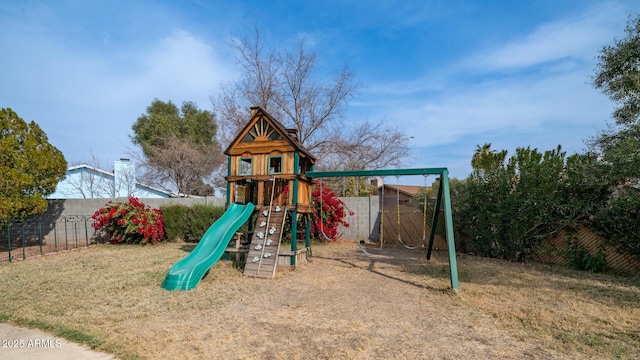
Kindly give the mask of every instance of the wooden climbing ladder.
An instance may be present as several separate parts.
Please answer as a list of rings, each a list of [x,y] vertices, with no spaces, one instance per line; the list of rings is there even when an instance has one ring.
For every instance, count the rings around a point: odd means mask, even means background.
[[[251,244],[247,256],[243,274],[247,276],[267,278],[274,278],[278,260],[278,256],[286,215],[286,208],[274,205],[272,205],[269,210],[261,210],[257,217]]]

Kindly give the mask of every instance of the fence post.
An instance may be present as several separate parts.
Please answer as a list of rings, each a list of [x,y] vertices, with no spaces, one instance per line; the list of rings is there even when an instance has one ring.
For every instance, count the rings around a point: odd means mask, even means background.
[[[25,223],[23,222],[21,227],[22,241],[22,250],[23,260],[26,259],[25,246]]]
[[[12,224],[9,220],[7,228],[8,250],[8,254],[9,262],[13,261],[12,260],[11,251],[11,226]]]
[[[58,252],[57,243],[57,221],[53,223],[54,231],[54,244],[55,252]]]
[[[40,255],[43,255],[43,250],[42,248],[43,244],[42,227],[42,223],[40,222],[38,223],[39,227],[39,239],[40,251]]]
[[[64,225],[65,223],[64,229],[65,227],[65,250],[68,250],[68,234],[67,221],[65,217],[64,221],[65,221]]]
[[[85,237],[86,247],[90,246],[89,245],[89,241],[87,225],[87,220],[85,216],[84,223],[85,233]]]
[[[78,240],[77,227],[77,223],[78,222],[74,221],[74,229],[75,245],[76,250],[78,247]]]

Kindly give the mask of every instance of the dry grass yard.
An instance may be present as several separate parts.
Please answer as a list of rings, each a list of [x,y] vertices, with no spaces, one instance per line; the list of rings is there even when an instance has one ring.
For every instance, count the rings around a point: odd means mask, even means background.
[[[193,248],[192,244],[166,244],[144,247],[107,245],[25,261],[0,264],[1,321],[43,329],[54,335],[84,343],[125,359],[452,359],[550,359],[640,359],[640,278],[593,274],[537,264],[519,264],[461,255],[458,259],[461,292],[456,295],[450,291],[446,254],[438,254],[430,261],[423,259],[424,252],[388,247],[370,257],[360,252],[355,243],[342,243],[315,246],[312,262],[292,271],[281,271],[271,280],[246,278],[228,262],[219,262],[195,290],[188,292],[168,292],[160,287],[168,268]]]

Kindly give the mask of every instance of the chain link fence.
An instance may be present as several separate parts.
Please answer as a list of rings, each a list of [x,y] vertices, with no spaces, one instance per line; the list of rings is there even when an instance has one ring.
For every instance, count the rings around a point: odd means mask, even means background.
[[[94,221],[89,215],[68,215],[61,217],[54,221],[29,220],[22,222],[9,222],[0,229],[0,262],[8,262],[27,259],[37,256],[83,248],[99,243],[103,243],[108,240],[104,233],[96,231],[91,227]]]

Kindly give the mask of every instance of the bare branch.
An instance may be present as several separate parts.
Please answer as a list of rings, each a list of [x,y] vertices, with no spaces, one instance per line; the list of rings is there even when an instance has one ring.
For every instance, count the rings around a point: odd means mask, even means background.
[[[352,129],[346,126],[344,117],[348,102],[361,87],[355,81],[354,74],[346,65],[330,79],[325,80],[315,75],[317,64],[315,53],[308,51],[302,39],[294,51],[284,51],[267,50],[262,41],[259,28],[255,25],[253,37],[244,36],[233,44],[238,54],[238,63],[243,72],[242,79],[233,83],[224,85],[221,95],[214,100],[223,141],[226,146],[245,125],[249,117],[249,107],[258,104],[287,127],[297,129],[300,143],[324,161],[327,167],[349,166],[356,168],[378,168],[398,165],[408,156],[407,141],[408,137],[399,130],[384,126],[384,120],[375,125],[366,121]]]

